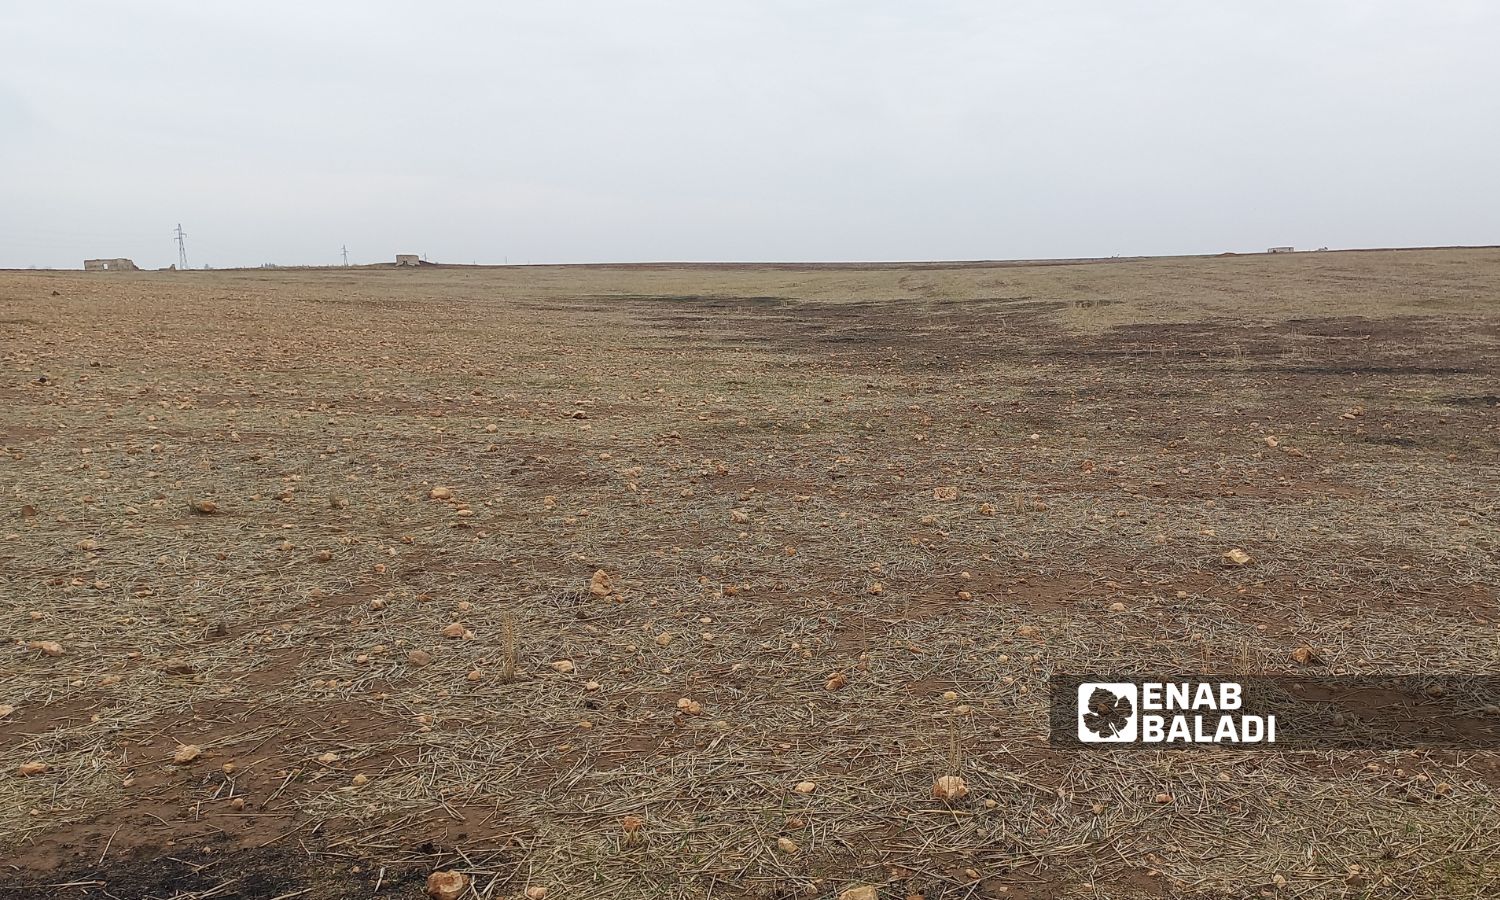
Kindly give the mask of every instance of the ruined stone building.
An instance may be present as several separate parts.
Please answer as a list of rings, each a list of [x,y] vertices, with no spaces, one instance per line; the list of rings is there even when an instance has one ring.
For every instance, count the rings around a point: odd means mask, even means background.
[[[88,259],[84,261],[84,270],[89,271],[134,271],[139,268],[128,258],[103,258],[99,259]]]

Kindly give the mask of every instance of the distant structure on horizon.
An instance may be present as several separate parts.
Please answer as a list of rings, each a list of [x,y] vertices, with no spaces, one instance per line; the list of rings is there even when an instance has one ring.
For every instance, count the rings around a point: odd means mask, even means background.
[[[395,258],[395,265],[400,266],[420,266],[420,259],[419,255],[413,254],[397,254]]]
[[[1276,247],[1271,247],[1267,249],[1267,253],[1289,253],[1294,252],[1294,247],[1290,246],[1280,246]]]
[[[135,271],[139,269],[129,258],[103,258],[99,259],[84,259],[84,271]]]

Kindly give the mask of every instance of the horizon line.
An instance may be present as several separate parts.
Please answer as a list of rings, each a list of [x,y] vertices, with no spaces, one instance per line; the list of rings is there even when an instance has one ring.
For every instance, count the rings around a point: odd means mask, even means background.
[[[1066,265],[1176,259],[1201,259],[1318,254],[1500,249],[1500,244],[1456,244],[1362,247],[1245,251],[1099,256],[979,259],[839,260],[803,261],[748,260],[740,261],[617,261],[522,263],[433,262],[424,258],[416,268],[487,269],[520,268],[867,268],[957,267],[970,268],[1041,265]],[[229,265],[178,269],[173,265],[158,267],[137,267],[136,272],[173,272],[367,269],[372,268],[398,268],[395,260],[363,263]],[[62,268],[38,266],[0,267],[3,272],[86,272],[83,268]]]

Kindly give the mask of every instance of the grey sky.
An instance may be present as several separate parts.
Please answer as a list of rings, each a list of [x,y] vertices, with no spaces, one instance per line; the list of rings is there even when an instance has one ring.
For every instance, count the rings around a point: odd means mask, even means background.
[[[1254,2],[1075,0],[773,0],[653,2],[278,2],[0,0],[0,266],[79,266],[85,256],[130,256],[146,267],[175,261],[170,231],[181,220],[193,265],[334,264],[344,242],[357,263],[418,251],[437,261],[830,260],[1015,258],[1257,250],[1273,244],[1344,247],[1500,242],[1500,10],[1492,0],[1261,0]]]

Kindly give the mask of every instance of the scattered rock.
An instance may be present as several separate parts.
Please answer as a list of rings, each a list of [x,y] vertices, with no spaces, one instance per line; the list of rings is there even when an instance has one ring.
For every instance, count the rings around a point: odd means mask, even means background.
[[[941,502],[949,502],[956,501],[959,496],[958,488],[954,486],[942,486],[933,488],[933,500]]]
[[[459,639],[464,637],[466,629],[462,623],[454,622],[443,628],[441,633],[444,638],[453,639]]]
[[[600,569],[593,574],[590,580],[589,592],[594,596],[601,597],[609,596],[614,591],[611,577],[604,570]]]
[[[201,757],[202,751],[199,746],[191,744],[179,745],[172,757],[172,762],[178,765],[186,765]]]
[[[1253,562],[1252,557],[1242,549],[1234,548],[1224,553],[1222,558],[1231,565],[1238,566],[1243,566]]]
[[[457,900],[466,892],[469,882],[468,877],[462,873],[454,870],[432,872],[427,879],[427,895],[434,900]]]
[[[870,885],[857,885],[841,891],[838,895],[838,900],[879,900],[879,892],[877,887]]]
[[[189,676],[197,673],[197,668],[189,662],[179,657],[173,657],[166,660],[162,665],[162,670],[165,674],[180,676]]]
[[[933,798],[948,803],[964,799],[970,793],[966,783],[962,777],[953,775],[940,776],[934,783],[931,792]]]
[[[433,659],[429,653],[420,649],[414,649],[408,653],[407,658],[409,663],[414,666],[421,667],[429,665]]]
[[[453,498],[454,494],[451,488],[443,486],[432,487],[429,493],[429,497],[434,500],[448,500]]]
[[[194,513],[202,515],[213,515],[219,513],[219,508],[215,501],[207,499],[191,499],[189,503],[190,510]]]
[[[1318,652],[1309,646],[1305,645],[1295,648],[1291,653],[1291,658],[1300,665],[1323,665],[1324,663]]]
[[[806,794],[810,794],[816,791],[817,785],[811,781],[801,781],[793,788],[797,793]]]
[[[622,819],[621,826],[624,847],[637,847],[645,842],[645,835],[642,831],[645,823],[641,817],[633,814],[628,814]]]
[[[575,670],[574,664],[571,660],[565,659],[552,662],[549,666],[555,671],[564,674],[572,674]]]
[[[50,769],[46,763],[38,761],[28,761],[20,765],[18,769],[18,774],[24,777],[34,776],[44,774]]]

